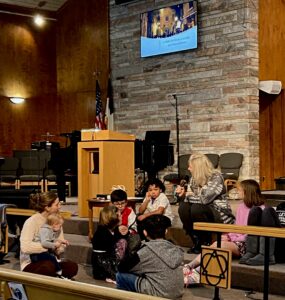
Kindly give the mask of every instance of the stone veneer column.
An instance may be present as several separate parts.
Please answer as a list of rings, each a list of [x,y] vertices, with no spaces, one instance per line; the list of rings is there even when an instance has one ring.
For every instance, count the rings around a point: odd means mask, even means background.
[[[171,129],[171,142],[176,143],[175,109],[172,105],[174,101],[169,95],[175,92],[186,92],[178,98],[180,123],[180,154],[198,151],[209,153],[240,152],[244,154],[244,160],[240,178],[259,178],[259,115],[258,90],[258,0],[246,4],[244,0],[236,1],[232,0],[226,1],[212,0],[210,1],[198,1],[198,49],[155,57],[145,58],[140,58],[140,13],[149,10],[173,4],[171,1],[139,1],[126,5],[115,5],[114,1],[110,1],[110,38],[111,66],[114,92],[115,116],[115,126],[116,130],[134,134],[139,138],[144,138],[145,131]]]

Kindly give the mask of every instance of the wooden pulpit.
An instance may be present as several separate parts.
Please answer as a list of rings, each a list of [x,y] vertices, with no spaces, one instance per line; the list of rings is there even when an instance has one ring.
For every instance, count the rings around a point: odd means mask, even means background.
[[[81,130],[81,142],[78,143],[78,201],[79,217],[88,217],[88,206],[87,199],[94,198],[99,194],[110,194],[113,185],[124,185],[128,196],[133,197],[135,192],[134,173],[134,146],[135,136],[109,130],[103,130],[97,131],[93,129]]]

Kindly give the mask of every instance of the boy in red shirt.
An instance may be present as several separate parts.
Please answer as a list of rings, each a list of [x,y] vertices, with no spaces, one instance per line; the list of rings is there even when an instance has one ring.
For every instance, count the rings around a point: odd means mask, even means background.
[[[124,190],[120,189],[116,189],[118,190],[114,190],[111,194],[111,201],[113,205],[117,207],[121,214],[122,220],[119,230],[122,234],[122,231],[128,231],[131,233],[136,233],[137,229],[136,222],[136,215],[133,209],[132,208],[127,206],[127,194]]]

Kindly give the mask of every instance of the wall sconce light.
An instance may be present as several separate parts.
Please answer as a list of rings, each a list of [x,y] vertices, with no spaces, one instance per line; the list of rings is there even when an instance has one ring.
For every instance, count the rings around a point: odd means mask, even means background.
[[[15,104],[20,104],[24,102],[26,100],[24,98],[18,97],[12,97],[11,96],[10,101]]]

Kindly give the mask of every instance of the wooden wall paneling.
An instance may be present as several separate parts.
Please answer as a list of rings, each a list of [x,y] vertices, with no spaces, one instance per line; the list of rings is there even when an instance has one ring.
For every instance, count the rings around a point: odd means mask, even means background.
[[[3,127],[0,132],[1,145],[0,150],[0,155],[12,155],[12,149],[30,149],[31,142],[41,138],[41,134],[45,133],[47,129],[56,125],[56,117],[54,112],[50,116],[49,114],[54,106],[53,100],[56,96],[56,69],[55,36],[55,22],[49,22],[46,27],[40,30],[35,28],[31,18],[20,16],[1,14],[0,23],[1,28],[0,51],[0,62],[1,66],[0,79],[1,115],[1,123]],[[26,98],[26,102],[20,105],[12,104],[8,99],[12,96],[20,96]]]
[[[285,120],[284,116],[285,112],[285,95],[284,88],[281,92],[281,93],[279,96],[281,104],[280,105],[281,116],[279,125],[282,129],[281,141],[282,145],[282,165],[280,161],[280,163],[282,168],[282,172],[280,176],[285,177]]]
[[[259,80],[277,80],[281,81],[283,86],[285,85],[285,75],[284,71],[285,67],[284,53],[285,41],[285,28],[284,24],[285,10],[285,2],[281,0],[270,1],[264,0],[260,0],[258,6],[259,4],[259,75]]]
[[[101,97],[104,107],[106,100],[106,94],[109,69],[109,49],[108,16],[108,0],[88,1],[78,1],[70,0],[59,13],[59,26],[57,36],[57,63],[58,85],[58,113],[60,116],[60,127],[62,131],[86,128],[93,128],[96,114],[96,96],[95,87],[98,78],[101,90]]]
[[[271,155],[272,148],[271,146],[272,142],[271,125],[271,113],[270,108],[271,98],[270,100],[264,92],[260,92],[259,98],[260,106],[260,120],[259,124],[260,138],[260,185],[263,190],[273,188],[274,183],[273,180],[273,166],[271,166],[272,162]]]
[[[262,189],[275,189],[275,183],[274,179],[285,176],[285,123],[284,118],[285,106],[284,91],[283,89],[280,95],[271,95],[260,92],[260,180]]]
[[[285,146],[285,129],[283,117],[284,107],[284,91],[282,90],[281,95],[277,96],[260,93],[260,169],[261,187],[264,189],[275,189],[275,184],[274,179],[285,174],[284,158]],[[284,71],[285,67],[284,53],[285,41],[285,28],[284,24],[285,10],[285,2],[280,0],[273,1],[262,0],[258,1],[259,13],[259,80],[277,80],[282,82],[283,87],[285,83],[285,75]],[[265,177],[265,181],[261,180]]]
[[[283,135],[284,127],[282,126],[283,112],[282,98],[281,95],[277,95],[275,99],[271,104],[271,110],[272,114],[271,116],[272,120],[271,125],[272,123],[272,155],[271,160],[273,161],[274,179],[285,175],[284,164],[284,153],[283,155],[284,149],[283,151],[284,146]]]
[[[83,128],[89,128],[94,126],[94,122],[96,114],[96,109],[94,100],[95,96],[93,91],[90,93],[63,93],[59,95],[58,100],[58,104],[60,108],[58,111],[59,119],[59,126],[60,132],[70,132],[74,130],[80,130]]]
[[[0,155],[11,155],[13,149],[29,149],[32,141],[42,140],[42,136],[47,132],[58,135],[52,139],[65,145],[65,139],[58,136],[61,132],[69,132],[73,130],[94,126],[95,112],[95,78],[99,76],[103,104],[105,104],[107,83],[109,71],[109,51],[108,0],[84,1],[70,0],[59,12],[57,22],[49,22],[47,27],[36,29],[32,23],[32,19],[19,16],[1,14],[0,23],[1,28],[0,51],[0,61],[1,65],[0,82],[1,116],[4,126],[0,125]],[[8,96],[16,95],[12,91],[19,92],[18,96],[27,98],[26,103],[17,107],[8,101]],[[94,76],[94,70],[98,71]]]

